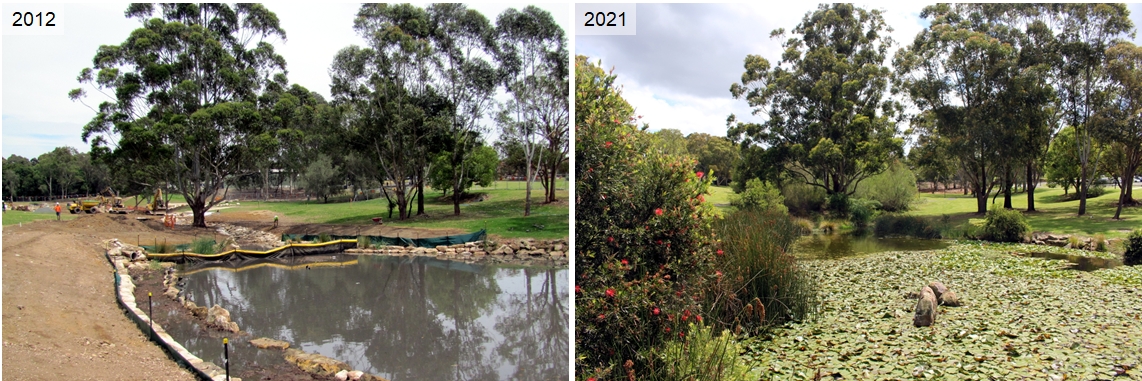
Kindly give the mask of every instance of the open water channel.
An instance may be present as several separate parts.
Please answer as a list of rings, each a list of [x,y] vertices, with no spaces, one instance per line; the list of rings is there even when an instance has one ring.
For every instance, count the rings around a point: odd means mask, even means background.
[[[354,368],[393,380],[564,379],[568,373],[569,276],[567,269],[531,268],[511,268],[443,261],[425,257],[400,257],[335,255],[322,263],[275,262],[237,268],[215,268],[184,271],[186,297],[203,306],[222,305],[248,336],[235,340],[231,363],[232,374],[247,366],[262,366],[282,362],[280,351],[259,350],[246,343],[250,338],[265,337],[287,341],[292,347],[344,361]],[[222,364],[220,340],[205,333],[195,323],[168,327],[168,331],[191,352],[208,361]]]

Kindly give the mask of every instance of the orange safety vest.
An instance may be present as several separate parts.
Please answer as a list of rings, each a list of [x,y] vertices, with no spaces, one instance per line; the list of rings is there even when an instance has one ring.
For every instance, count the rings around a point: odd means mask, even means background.
[[[56,213],[60,213],[61,211],[61,206],[57,204],[54,208],[54,209]]]

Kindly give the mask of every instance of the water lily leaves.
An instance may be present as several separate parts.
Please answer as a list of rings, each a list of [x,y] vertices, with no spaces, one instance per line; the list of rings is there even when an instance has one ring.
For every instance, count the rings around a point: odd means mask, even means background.
[[[806,260],[801,263],[815,276],[823,301],[819,313],[809,321],[773,331],[772,339],[752,345],[745,356],[764,365],[763,379],[784,380],[812,379],[817,369],[839,379],[1048,379],[1053,375],[1070,379],[1112,378],[1121,373],[1128,379],[1142,379],[1142,371],[1134,368],[1142,362],[1142,272],[1126,266],[1086,273],[1067,269],[1065,261],[1020,256],[1030,245],[957,244],[943,250],[887,253],[834,260]],[[912,311],[916,301],[901,296],[938,279],[954,291],[965,301],[965,307],[941,307],[933,327],[912,327]]]

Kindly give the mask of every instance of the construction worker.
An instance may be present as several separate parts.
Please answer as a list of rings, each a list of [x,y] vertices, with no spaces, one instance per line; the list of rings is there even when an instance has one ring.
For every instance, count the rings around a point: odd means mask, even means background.
[[[61,219],[61,211],[62,209],[59,203],[57,201],[54,208],[54,210],[57,216],[57,221],[60,221]]]
[[[274,218],[273,223],[273,227],[276,228],[278,227],[278,221],[279,219],[277,215],[275,215]]]

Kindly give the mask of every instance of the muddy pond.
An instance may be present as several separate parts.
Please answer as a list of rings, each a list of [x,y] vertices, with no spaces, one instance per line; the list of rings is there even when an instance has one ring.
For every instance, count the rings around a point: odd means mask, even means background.
[[[286,341],[294,348],[323,355],[348,363],[351,367],[392,380],[563,379],[568,373],[569,275],[567,269],[541,268],[513,268],[445,261],[424,257],[404,257],[333,255],[314,263],[311,257],[304,262],[292,261],[262,262],[242,267],[182,268],[185,295],[200,305],[221,305],[248,336],[236,338],[230,361],[232,375],[244,368],[281,366],[281,351],[255,349],[247,341],[261,336]],[[221,341],[192,322],[167,328],[174,338],[200,358],[222,364]]]

